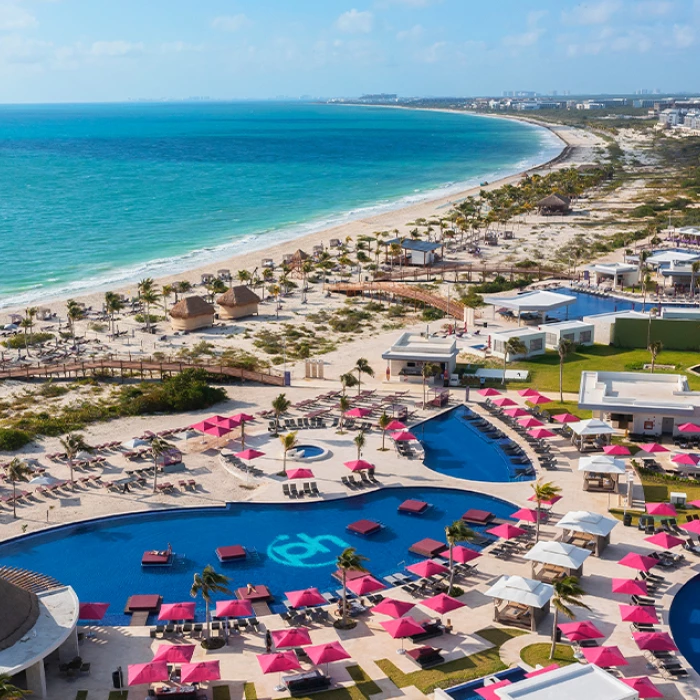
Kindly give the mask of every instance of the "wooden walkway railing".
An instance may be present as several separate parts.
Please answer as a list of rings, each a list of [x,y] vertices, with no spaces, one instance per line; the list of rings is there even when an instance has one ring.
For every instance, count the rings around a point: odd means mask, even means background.
[[[444,277],[448,273],[463,275],[466,282],[476,282],[497,275],[506,277],[511,281],[519,277],[528,275],[540,281],[545,278],[552,277],[559,279],[578,279],[579,275],[574,275],[545,266],[522,268],[511,265],[489,265],[482,263],[460,262],[445,262],[423,267],[417,266],[408,266],[397,268],[389,272],[376,272],[375,281],[397,281],[410,280],[417,281],[422,277],[427,281],[435,277]]]

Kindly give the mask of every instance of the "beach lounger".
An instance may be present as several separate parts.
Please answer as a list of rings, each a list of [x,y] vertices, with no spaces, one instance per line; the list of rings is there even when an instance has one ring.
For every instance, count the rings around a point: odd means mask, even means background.
[[[289,484],[284,483],[286,484],[282,484],[283,494],[284,495],[288,497],[291,497],[292,493],[291,495]]]
[[[310,486],[312,495],[316,496],[320,496],[320,493],[316,482],[311,482]]]
[[[291,484],[289,487],[290,493],[292,497],[296,498],[304,496],[303,495],[303,491],[301,494],[297,489],[297,488],[296,484]]]

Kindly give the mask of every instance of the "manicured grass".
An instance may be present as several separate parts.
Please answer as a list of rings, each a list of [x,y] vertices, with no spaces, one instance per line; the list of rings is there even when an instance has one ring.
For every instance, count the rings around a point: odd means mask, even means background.
[[[76,700],[87,700],[88,696],[88,691],[86,690],[79,690],[76,695]]]
[[[459,683],[471,680],[503,670],[508,667],[501,661],[499,652],[500,646],[510,639],[528,633],[521,630],[488,628],[475,633],[495,645],[491,648],[441,665],[435,668],[405,673],[400,670],[388,659],[379,660],[375,663],[397,687],[401,688],[413,685],[424,694],[429,694],[437,688],[446,688]]]
[[[347,666],[347,671],[356,684],[347,688],[340,688],[316,693],[301,700],[366,700],[372,695],[380,694],[383,690],[372,680],[360,666]]]
[[[638,470],[642,483],[644,489],[645,501],[650,503],[659,502],[668,502],[670,497],[670,492],[679,492],[686,493],[688,502],[700,499],[700,485],[692,481],[675,478],[671,476],[654,475],[650,475],[646,472],[642,473]],[[694,513],[696,509],[688,509]],[[678,511],[684,511],[679,508]]]
[[[550,653],[551,645],[546,643],[538,643],[523,648],[521,651],[521,659],[530,666],[534,668],[538,665],[545,667],[554,663],[563,666],[578,662],[573,655],[573,647],[566,645],[558,644],[555,649],[554,657],[550,659]]]
[[[128,690],[115,690],[110,692],[108,696],[108,700],[127,700],[128,696]]]
[[[592,417],[592,411],[590,410],[579,409],[577,401],[553,401],[550,403],[544,404],[540,407],[551,415],[555,415],[565,413],[569,413],[578,417],[583,420]],[[554,398],[551,394],[548,398]]]
[[[244,686],[244,694],[245,700],[257,700],[257,691],[253,682],[246,682]]]
[[[213,700],[230,700],[231,696],[230,693],[230,689],[228,685],[219,685],[212,688],[212,694]]]

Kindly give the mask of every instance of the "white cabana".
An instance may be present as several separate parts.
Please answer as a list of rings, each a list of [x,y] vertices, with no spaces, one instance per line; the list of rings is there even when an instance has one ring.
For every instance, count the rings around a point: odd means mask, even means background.
[[[591,551],[574,545],[556,541],[540,541],[531,550],[524,555],[525,559],[532,562],[532,576],[537,580],[550,583],[569,575],[580,577],[583,573],[583,563],[590,555]],[[538,570],[535,564],[541,564]]]
[[[562,541],[592,550],[595,555],[600,556],[610,541],[610,534],[619,521],[615,519],[587,511],[570,511],[561,518],[554,526],[563,530]]]
[[[503,575],[493,586],[486,591],[487,596],[494,598],[494,621],[514,625],[535,631],[539,622],[549,613],[549,606],[553,593],[553,586],[543,582],[514,575],[513,576]]]
[[[622,460],[616,459],[609,455],[597,455],[579,458],[579,471],[584,471],[584,491],[600,491],[614,493],[618,491],[619,477],[626,473],[626,465]]]
[[[491,296],[484,297],[485,302],[499,308],[502,307],[516,312],[519,320],[522,313],[529,313],[540,314],[544,323],[547,311],[552,311],[556,309],[568,306],[576,302],[576,297],[548,291],[531,291],[511,297]]]
[[[571,442],[582,452],[588,449],[599,449],[602,445],[610,444],[611,436],[616,431],[611,425],[597,418],[592,418],[567,425],[572,431]]]

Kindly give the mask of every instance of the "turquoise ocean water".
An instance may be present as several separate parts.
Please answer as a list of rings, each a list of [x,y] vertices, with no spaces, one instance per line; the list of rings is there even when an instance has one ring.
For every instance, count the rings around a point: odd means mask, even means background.
[[[562,144],[547,131],[511,121],[435,112],[281,103],[189,103],[171,104],[0,106],[0,307],[41,302],[49,297],[75,295],[99,286],[113,288],[143,277],[171,274],[362,216],[443,195],[526,168],[556,155]]]

